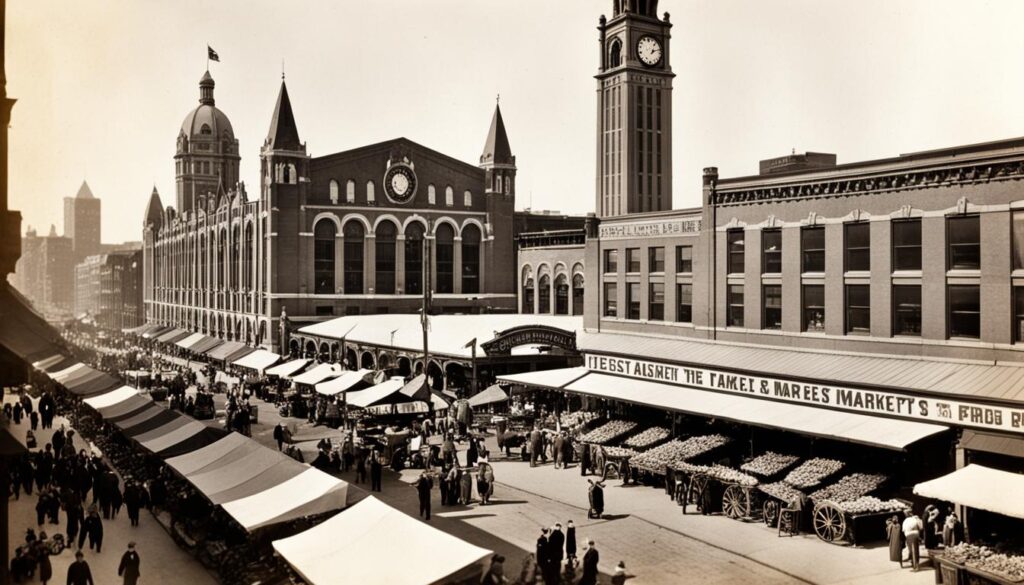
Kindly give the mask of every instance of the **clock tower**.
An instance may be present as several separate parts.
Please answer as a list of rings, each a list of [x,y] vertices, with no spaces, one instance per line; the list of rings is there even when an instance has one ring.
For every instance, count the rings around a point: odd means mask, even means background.
[[[657,14],[657,0],[613,0],[613,13],[610,19],[601,16],[598,27],[600,52],[599,71],[596,76],[598,105],[597,146],[596,211],[599,217],[665,210],[672,204],[671,103],[673,74],[669,62],[670,25],[668,12],[660,19]]]

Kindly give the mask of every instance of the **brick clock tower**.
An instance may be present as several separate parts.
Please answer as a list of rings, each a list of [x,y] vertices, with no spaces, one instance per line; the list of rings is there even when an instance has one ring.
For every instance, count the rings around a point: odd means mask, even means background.
[[[599,217],[605,217],[670,209],[672,201],[671,112],[673,75],[669,61],[670,25],[668,12],[660,20],[657,14],[657,0],[613,0],[613,15],[609,20],[602,16],[599,21],[600,47],[599,72],[596,76],[598,98],[596,208]]]

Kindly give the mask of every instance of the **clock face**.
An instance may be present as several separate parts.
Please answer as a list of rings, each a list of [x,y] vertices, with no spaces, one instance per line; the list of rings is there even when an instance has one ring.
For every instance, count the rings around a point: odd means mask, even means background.
[[[386,194],[393,202],[401,204],[407,203],[412,200],[415,193],[416,185],[416,177],[411,167],[403,163],[399,163],[391,166],[387,171],[384,178],[384,185]]]
[[[660,63],[663,55],[661,45],[655,38],[648,36],[644,36],[638,41],[637,48],[637,54],[642,63],[648,66],[653,66]]]

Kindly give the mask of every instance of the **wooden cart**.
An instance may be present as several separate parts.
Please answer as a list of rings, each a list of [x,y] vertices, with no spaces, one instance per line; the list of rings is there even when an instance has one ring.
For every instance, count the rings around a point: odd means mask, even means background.
[[[856,513],[850,513],[843,508],[842,504],[831,500],[822,500],[815,502],[812,513],[812,526],[815,533],[821,540],[835,544],[848,543],[855,546],[860,542],[867,540],[878,540],[883,538],[886,518],[896,515],[902,519],[910,505],[908,501],[904,510],[883,510],[874,512]],[[875,538],[864,538],[865,530],[874,530]]]

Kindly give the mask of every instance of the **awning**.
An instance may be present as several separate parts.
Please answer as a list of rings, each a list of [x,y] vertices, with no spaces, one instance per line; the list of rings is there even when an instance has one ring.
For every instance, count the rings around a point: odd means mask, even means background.
[[[250,481],[265,471],[276,466],[287,464],[287,460],[296,465],[303,465],[296,461],[276,451],[266,448],[261,448],[253,450],[218,467],[211,469],[203,469],[186,477],[198,490],[213,501],[212,496],[228,490]]]
[[[494,403],[506,402],[509,398],[505,391],[498,385],[494,384],[484,390],[469,398],[468,402],[471,407],[477,407]]]
[[[261,527],[282,522],[309,515],[319,514],[344,508],[346,504],[348,484],[317,469],[309,468],[297,475],[273,487],[248,497],[236,500],[223,504],[224,510],[250,532]]]
[[[189,347],[187,349],[192,352],[198,354],[202,354],[224,343],[219,339],[204,335],[202,339],[194,343]]]
[[[315,385],[326,380],[339,376],[342,372],[341,366],[334,364],[322,363],[301,374],[292,378],[292,381],[297,384]]]
[[[129,334],[135,334],[147,327],[147,323],[136,327],[122,329],[122,333]]]
[[[272,542],[275,549],[309,585],[332,585],[339,582],[339,574],[343,574],[345,583],[387,583],[391,585],[417,585],[440,582],[470,567],[477,571],[476,565],[493,553],[439,530],[383,503],[371,495],[345,511],[308,530],[291,537]],[[398,543],[409,544],[401,547],[400,562],[380,562],[380,551],[394,550]]]
[[[228,432],[221,428],[210,426],[205,426],[202,430],[182,440],[158,450],[154,451],[157,456],[165,459],[186,454],[216,442],[223,438]]]
[[[129,386],[123,386],[115,390],[90,398],[83,400],[84,403],[96,410],[117,404],[134,396],[138,395],[138,390]]]
[[[142,333],[142,337],[148,339],[154,339],[173,329],[172,326],[163,325],[159,325],[147,331]]]
[[[151,438],[142,439],[145,435],[134,437],[143,447],[150,451],[155,453],[167,450],[191,438],[207,429],[206,425],[197,421],[190,421],[185,425],[170,432],[162,433]]]
[[[374,374],[374,370],[361,369],[357,371],[349,371],[345,372],[340,376],[331,380],[317,384],[315,390],[320,394],[332,396],[350,390],[360,384],[369,384]]]
[[[256,350],[236,341],[227,341],[211,350],[206,352],[209,359],[214,360],[222,360],[229,363]]]
[[[509,383],[548,388],[559,389],[589,373],[587,367],[579,367],[567,368],[503,375],[498,377],[499,381]]]
[[[21,295],[9,287],[0,287],[0,344],[24,361],[31,363],[58,353],[62,353],[63,342],[59,334],[39,315],[32,310]]]
[[[224,446],[231,448],[221,452],[218,448],[217,452],[211,453],[198,460],[193,461],[182,458],[175,458],[172,466],[187,478],[213,471],[227,465],[263,448],[262,446],[252,440],[247,440],[234,445],[229,444]],[[214,459],[209,460],[214,454],[219,455]],[[172,460],[168,460],[169,465]],[[212,447],[212,445],[203,448]]]
[[[914,488],[914,493],[921,496],[962,505],[1024,520],[1024,500],[1021,496],[1024,492],[1024,475],[999,470],[975,464],[970,464],[945,476],[918,484]]]
[[[980,431],[965,429],[962,434],[959,446],[966,450],[981,451],[1015,457],[1024,458],[1024,439]]]
[[[158,323],[147,323],[128,332],[138,336],[142,336],[147,333],[151,332],[164,326]]]
[[[265,371],[265,375],[272,376],[284,377],[286,378],[291,376],[297,372],[301,371],[311,360],[303,358],[295,359],[270,368]]]
[[[400,378],[393,378],[380,384],[347,395],[347,403],[351,406],[365,408],[388,401],[402,390],[405,382]]]
[[[78,362],[71,365],[66,368],[48,373],[49,377],[56,382],[63,384],[63,382],[83,369],[88,368],[85,364]]]
[[[156,337],[156,341],[160,343],[173,343],[185,337],[189,336],[189,332],[183,329],[178,328],[174,328]]]
[[[133,416],[114,423],[122,432],[126,436],[131,437],[140,436],[170,424],[174,425],[164,430],[169,431],[184,425],[188,420],[177,412],[153,403],[150,407]]]
[[[39,360],[31,364],[33,367],[39,370],[46,371],[51,367],[57,365],[67,357],[58,353],[44,359]]]
[[[264,349],[256,349],[256,350],[234,361],[233,364],[240,367],[262,372],[267,368],[277,363],[282,357],[277,354]]]
[[[200,333],[193,333],[175,342],[175,345],[184,349],[189,349],[193,345],[207,337]]]
[[[240,433],[230,433],[223,438],[202,448],[182,456],[168,459],[165,461],[172,469],[185,476],[218,460],[244,444],[253,442]]]
[[[291,458],[283,455],[281,459],[275,464],[240,483],[226,488],[222,490],[206,494],[211,502],[218,505],[251,496],[272,488],[294,477],[310,467]],[[280,453],[272,450],[271,453]]]
[[[136,395],[114,405],[98,409],[100,416],[106,421],[111,422],[124,419],[134,415],[154,403],[148,396]]]

